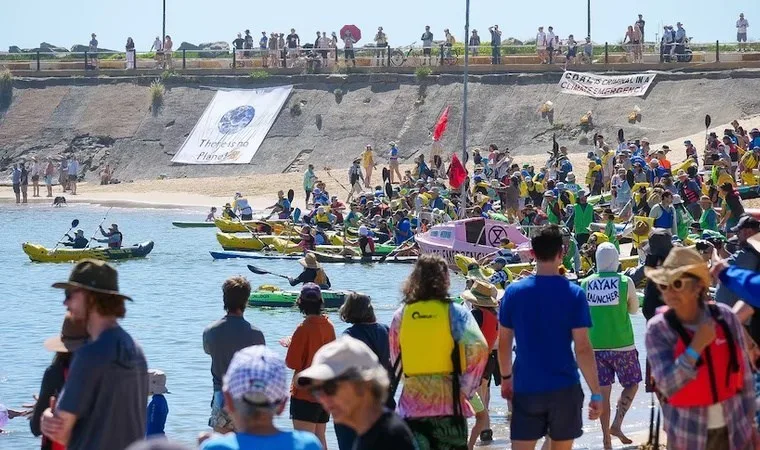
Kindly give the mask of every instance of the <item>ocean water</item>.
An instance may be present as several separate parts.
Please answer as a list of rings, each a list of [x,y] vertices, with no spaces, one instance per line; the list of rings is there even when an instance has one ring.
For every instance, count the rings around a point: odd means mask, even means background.
[[[122,325],[143,347],[150,367],[164,370],[167,375],[169,414],[166,431],[169,438],[192,444],[200,432],[206,431],[212,392],[209,357],[202,350],[202,332],[205,326],[224,315],[221,296],[221,284],[229,276],[243,274],[255,287],[261,284],[287,285],[286,281],[277,277],[256,275],[246,269],[246,260],[213,261],[208,252],[219,248],[212,228],[181,229],[171,226],[171,220],[203,220],[206,211],[109,208],[75,204],[62,208],[2,204],[0,208],[0,287],[2,298],[0,318],[0,403],[13,408],[30,401],[38,390],[43,372],[53,357],[41,346],[45,338],[58,334],[65,311],[62,291],[50,287],[53,282],[66,280],[73,264],[31,263],[20,247],[26,241],[53,246],[74,219],[79,219],[86,236],[91,236],[106,214],[105,225],[116,222],[124,234],[125,245],[154,239],[156,246],[148,258],[117,263],[121,291],[133,297]],[[327,265],[327,272],[335,288],[357,290],[371,295],[379,321],[388,324],[400,301],[400,286],[412,268],[408,265],[349,265]],[[284,356],[286,350],[277,343],[280,338],[289,336],[303,318],[295,309],[249,309],[245,314],[247,319],[263,330],[269,346]],[[37,448],[39,440],[31,435],[26,419],[18,418],[11,421],[0,436],[0,448],[9,450]],[[492,388],[491,414],[497,447],[508,448],[507,407],[497,388]],[[643,395],[643,385],[624,424],[624,431],[633,433],[647,428],[649,418],[648,397]],[[601,448],[601,434],[598,423],[586,423],[584,436],[575,443],[578,448]],[[274,272],[297,275],[301,267],[294,261],[260,261],[256,264]],[[633,318],[639,349],[643,347],[644,318],[639,314]],[[455,275],[452,279],[452,294],[458,294],[464,286],[464,279]],[[330,316],[338,334],[347,327],[334,311]],[[330,425],[327,442],[332,450],[338,448]],[[288,428],[292,425],[286,413],[278,419],[278,425]],[[618,391],[613,389],[613,408]]]

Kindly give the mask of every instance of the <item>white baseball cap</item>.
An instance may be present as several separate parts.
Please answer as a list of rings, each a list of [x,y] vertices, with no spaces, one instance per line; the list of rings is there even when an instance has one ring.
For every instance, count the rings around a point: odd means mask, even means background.
[[[297,379],[298,386],[309,386],[315,381],[326,381],[334,379],[346,374],[353,369],[361,373],[374,370],[382,367],[375,353],[363,342],[349,336],[343,336],[338,339],[321,347],[314,356],[311,366],[298,374]]]

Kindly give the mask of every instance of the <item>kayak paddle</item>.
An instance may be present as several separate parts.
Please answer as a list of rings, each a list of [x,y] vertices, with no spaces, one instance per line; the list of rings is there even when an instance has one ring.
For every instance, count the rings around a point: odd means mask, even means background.
[[[294,193],[293,189],[289,189],[287,193],[287,197],[289,202],[292,203],[294,198]]]
[[[79,222],[79,220],[78,219],[74,219],[71,223],[71,227],[70,228],[62,237],[56,244],[54,248],[53,249],[54,252],[58,246],[61,242],[62,239],[67,236],[71,231],[73,229],[78,226]]]
[[[107,217],[113,207],[110,207],[101,221],[98,227],[94,232],[88,242],[87,246],[84,248],[89,248],[90,244],[95,238],[95,236],[100,228],[101,228]]]
[[[262,275],[266,275],[266,274],[275,276],[287,279],[290,279],[290,277],[265,270],[252,265],[247,265],[248,269],[252,272],[256,274]]]
[[[707,147],[708,143],[708,132],[711,122],[711,117],[708,113],[705,117],[705,147]]]

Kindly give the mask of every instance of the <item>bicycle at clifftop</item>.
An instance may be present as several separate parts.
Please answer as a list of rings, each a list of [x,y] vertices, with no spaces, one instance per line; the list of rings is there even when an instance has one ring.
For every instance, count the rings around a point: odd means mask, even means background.
[[[416,41],[408,46],[393,50],[390,55],[390,62],[393,66],[398,67],[404,65],[407,60],[413,57],[417,58],[416,55],[412,55]]]

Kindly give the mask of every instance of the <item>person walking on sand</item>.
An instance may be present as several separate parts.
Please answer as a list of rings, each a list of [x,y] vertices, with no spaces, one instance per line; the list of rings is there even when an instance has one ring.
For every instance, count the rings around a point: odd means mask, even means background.
[[[22,203],[28,203],[28,190],[29,176],[29,172],[25,166],[24,162],[19,163],[20,177],[20,188],[22,200]]]
[[[76,155],[72,154],[68,162],[67,167],[68,181],[68,185],[72,195],[77,195],[77,183],[78,179],[79,163],[77,159]]]
[[[21,174],[20,163],[18,163],[13,166],[11,173],[12,189],[14,193],[17,205],[21,203]]]
[[[232,358],[237,351],[252,345],[265,345],[265,340],[263,332],[244,319],[244,313],[251,290],[249,282],[242,276],[227,278],[222,287],[224,308],[226,315],[221,319],[206,327],[203,333],[203,351],[211,357],[211,369],[213,385],[212,410],[208,425],[217,432],[224,433],[235,430],[232,419],[226,411],[224,396],[222,392],[222,381]]]
[[[312,392],[309,388],[300,386],[297,382],[299,373],[311,366],[313,358],[317,351],[326,344],[336,339],[334,327],[327,316],[323,313],[324,305],[321,289],[315,283],[305,283],[296,302],[299,310],[305,317],[304,321],[297,327],[291,337],[280,340],[280,344],[288,348],[285,360],[287,366],[295,371],[291,388],[290,413],[294,429],[315,434],[322,444],[323,448],[327,449],[326,436],[326,426],[330,416],[328,412],[320,405]]]
[[[52,188],[53,176],[55,175],[56,171],[55,167],[53,163],[52,158],[47,158],[46,166],[44,172],[44,176],[47,192],[46,198],[52,197]]]
[[[371,178],[373,170],[376,166],[374,159],[374,153],[371,145],[367,144],[364,151],[362,152],[361,157],[362,166],[365,171],[364,181],[364,185],[367,189],[371,187]]]
[[[593,325],[585,291],[558,273],[563,257],[563,245],[562,232],[557,225],[548,225],[532,238],[532,255],[537,260],[536,274],[509,285],[502,300],[499,315],[499,340],[498,351],[502,382],[501,395],[512,402],[512,418],[510,424],[512,448],[518,450],[534,449],[537,441],[548,434],[552,449],[570,450],[574,440],[582,435],[582,413],[583,396],[578,373],[579,367],[592,393],[588,408],[588,419],[595,420],[601,415],[603,398],[599,384],[593,349],[589,336],[589,329]],[[512,351],[515,338],[519,343],[513,371]]]
[[[585,290],[594,326],[588,331],[596,360],[598,377],[603,398],[601,417],[600,416],[604,448],[612,448],[611,436],[616,436],[623,444],[630,445],[632,441],[622,433],[622,422],[632,403],[642,378],[641,369],[635,344],[631,320],[629,315],[637,313],[639,305],[633,280],[629,277],[617,273],[620,256],[615,246],[608,241],[598,246],[595,253],[596,259],[597,273],[583,280],[581,287]],[[623,388],[617,403],[615,418],[610,427],[611,409],[610,404],[611,388],[616,375]]]
[[[148,378],[147,364],[142,348],[118,323],[126,314],[126,301],[132,299],[119,291],[117,271],[104,261],[82,260],[72,270],[68,281],[53,284],[54,288],[64,289],[65,295],[64,304],[74,320],[85,322],[90,341],[76,351],[60,396],[39,400],[51,404],[42,414],[41,430],[46,437],[71,450],[110,448],[117,449],[124,448],[145,436],[147,418]]]
[[[389,144],[390,148],[389,155],[390,182],[394,184],[394,173],[396,176],[398,181],[396,182],[400,183],[404,180],[400,173],[399,166],[399,151],[396,145],[396,142],[392,141]]]
[[[305,205],[308,210],[310,206],[309,200],[312,194],[317,177],[314,172],[314,168],[313,164],[309,164],[306,171],[304,173],[303,183],[303,187],[305,192]]]

